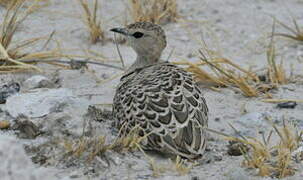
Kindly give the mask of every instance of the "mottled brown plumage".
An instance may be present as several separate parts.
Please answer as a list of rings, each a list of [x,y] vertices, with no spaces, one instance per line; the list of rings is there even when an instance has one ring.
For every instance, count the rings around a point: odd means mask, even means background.
[[[201,90],[194,81],[192,74],[178,67],[167,62],[161,62],[159,61],[162,50],[166,47],[165,33],[160,26],[145,22],[139,22],[130,25],[125,28],[117,28],[111,30],[126,35],[131,45],[138,55],[137,59],[121,79],[115,94],[113,106],[113,112],[115,119],[117,128],[124,127],[127,132],[138,124],[141,129],[139,133],[142,136],[148,134],[146,140],[142,142],[142,146],[146,149],[150,149],[178,155],[191,159],[199,157],[203,154],[206,146],[206,128],[208,124],[208,111],[206,103],[201,93]]]

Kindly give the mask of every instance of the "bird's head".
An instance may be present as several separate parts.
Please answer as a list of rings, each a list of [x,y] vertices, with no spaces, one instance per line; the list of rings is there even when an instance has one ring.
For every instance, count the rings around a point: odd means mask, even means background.
[[[114,28],[110,30],[117,33],[119,33],[125,36],[129,45],[134,49],[138,56],[143,56],[149,59],[156,61],[158,61],[160,57],[162,52],[166,46],[166,37],[164,32],[162,28],[158,25],[148,22],[137,22],[122,28]]]

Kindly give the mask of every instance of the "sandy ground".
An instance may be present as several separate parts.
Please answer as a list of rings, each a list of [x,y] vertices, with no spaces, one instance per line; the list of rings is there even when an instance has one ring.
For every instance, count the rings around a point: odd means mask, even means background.
[[[18,138],[13,130],[5,131],[0,129],[0,157],[5,160],[12,159],[5,165],[0,165],[0,174],[5,174],[4,179],[10,179],[22,176],[29,179],[99,179],[199,179],[221,180],[230,179],[263,179],[256,176],[255,170],[247,170],[241,166],[243,156],[229,156],[226,152],[228,143],[212,134],[208,153],[211,158],[209,162],[194,167],[188,174],[181,176],[175,171],[168,171],[161,173],[159,177],[154,177],[149,163],[141,152],[123,153],[108,152],[107,156],[114,162],[109,166],[104,159],[100,158],[90,163],[80,160],[70,159],[62,157],[62,149],[55,143],[65,139],[69,141],[78,138],[83,132],[84,121],[82,117],[86,112],[88,105],[103,105],[102,108],[108,108],[107,104],[111,104],[115,88],[119,81],[120,70],[90,64],[88,69],[96,71],[92,73],[85,70],[66,70],[51,66],[41,65],[45,72],[39,74],[48,78],[52,85],[44,91],[64,88],[62,100],[71,106],[57,111],[49,110],[51,114],[43,114],[43,106],[36,106],[39,111],[32,110],[27,118],[47,133],[43,134],[32,140]],[[287,24],[291,24],[291,15],[297,19],[299,24],[303,25],[303,0],[290,0],[286,1],[278,0],[190,0],[184,1],[178,0],[178,9],[183,20],[163,26],[167,33],[168,46],[164,52],[162,58],[167,58],[170,52],[174,49],[170,62],[185,59],[194,62],[199,60],[197,51],[201,46],[196,40],[203,37],[210,48],[245,68],[251,67],[256,70],[262,68],[266,65],[266,51],[273,22],[272,16]],[[293,109],[278,109],[275,104],[261,102],[259,98],[248,98],[228,88],[224,88],[219,93],[205,88],[204,95],[210,110],[209,123],[210,128],[227,133],[233,133],[228,123],[234,124],[243,134],[256,136],[260,130],[268,132],[270,127],[265,121],[265,117],[271,117],[277,124],[281,124],[283,118],[296,123],[299,128],[303,129],[303,104],[299,104]],[[115,46],[111,41],[92,45],[89,41],[87,32],[80,18],[81,11],[76,1],[64,0],[51,0],[51,4],[30,16],[16,33],[15,41],[49,34],[56,31],[54,38],[60,42],[62,49],[75,49],[69,53],[78,54],[83,54],[83,50],[90,49],[102,54],[108,62],[120,67],[119,58]],[[282,57],[288,74],[292,71],[295,75],[303,75],[303,45],[295,41],[283,38],[276,38],[278,60]],[[106,38],[113,38],[113,34],[107,30],[113,27],[124,25],[125,1],[119,0],[103,1],[100,14],[105,19],[104,24]],[[297,82],[281,86],[277,89],[272,91],[274,98],[302,99],[303,89],[303,80],[299,78]],[[84,131],[93,135],[105,135],[110,142],[117,134],[111,127],[111,120],[91,121],[91,127]],[[24,81],[38,73],[22,73],[18,74],[0,74],[0,85],[13,81],[21,83],[21,94],[34,93],[29,99],[44,92],[39,90],[31,92],[24,88]],[[10,104],[0,104],[0,120],[10,120],[12,124],[16,122],[13,114],[17,109],[18,103],[14,105],[12,99]],[[128,46],[120,45],[121,52],[127,65],[131,64],[135,58],[135,54]],[[303,173],[302,163],[297,163],[298,169],[296,175],[286,179],[303,179]],[[154,155],[159,164],[169,163],[168,159]],[[276,26],[276,32],[287,32],[280,26]],[[55,48],[56,43],[52,42],[47,48]],[[46,163],[41,163],[42,155],[46,157]],[[5,14],[5,9],[1,7],[0,14]],[[55,98],[54,102],[61,101]],[[8,155],[2,156],[5,151]]]

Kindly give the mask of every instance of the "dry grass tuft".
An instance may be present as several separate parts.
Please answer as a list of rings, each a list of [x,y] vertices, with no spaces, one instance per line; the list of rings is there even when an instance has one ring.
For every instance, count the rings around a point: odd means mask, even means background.
[[[175,62],[175,64],[188,65],[187,70],[191,72],[195,75],[197,81],[205,83],[212,86],[219,87],[230,87],[248,97],[254,97],[258,96],[261,92],[266,90],[268,87],[259,86],[260,80],[256,74],[248,70],[241,68],[240,66],[225,58],[212,58],[207,54],[200,50],[200,58],[202,62],[194,64],[187,62],[180,62],[182,63]],[[210,72],[199,67],[201,66],[207,66]]]
[[[11,0],[0,0],[0,5],[5,7],[9,7],[13,5],[11,4],[15,2]],[[23,0],[23,1],[24,1],[25,0]]]
[[[31,12],[33,12],[41,8],[49,5],[49,0],[0,0],[0,6],[2,6],[8,8],[12,7],[13,6],[17,4],[15,3],[23,3],[25,4],[24,7],[28,7],[29,6],[26,4],[32,4],[34,2],[35,5],[31,8]],[[29,5],[30,6],[32,5]]]
[[[246,69],[241,67],[235,63],[230,60],[220,56],[214,56],[215,54],[213,51],[209,50],[205,42],[203,40],[203,47],[199,50],[200,58],[201,62],[196,63],[184,62],[173,62],[174,64],[183,65],[187,66],[187,70],[191,72],[195,75],[196,80],[206,85],[211,86],[211,89],[218,90],[218,87],[229,87],[237,92],[241,92],[244,96],[251,97],[257,97],[263,95],[266,97],[272,97],[269,91],[277,87],[282,84],[286,84],[289,82],[289,78],[287,77],[282,59],[279,64],[277,61],[275,46],[273,36],[275,29],[273,25],[272,35],[270,43],[267,50],[267,61],[266,72],[262,78],[255,72],[250,69]],[[203,66],[207,69],[202,69],[201,66]]]
[[[17,4],[18,3],[23,3],[27,0],[0,0],[0,5],[5,7],[8,8],[9,8]]]
[[[271,147],[268,146],[270,139],[270,135],[267,137],[267,141],[262,143],[260,141],[256,140],[249,142],[250,141],[245,142],[249,144],[253,147],[252,155],[247,155],[244,164],[245,166],[259,169],[259,176],[269,176],[273,177],[282,178],[293,175],[296,170],[294,166],[294,159],[292,159],[292,153],[297,149],[300,142],[302,138],[298,133],[292,125],[285,125],[282,127],[278,128],[273,125],[275,132],[279,135],[280,139],[278,143]]]
[[[83,158],[83,157],[89,162],[93,160],[96,156],[100,156],[104,155],[104,153],[110,149],[110,145],[107,145],[105,136],[102,136],[98,137],[93,137],[95,138],[87,137],[82,137],[78,139],[73,142],[69,141],[64,141],[63,146],[64,144],[65,152],[65,156],[68,157]]]
[[[128,133],[123,133],[123,126],[121,129],[118,137],[111,143],[106,143],[106,136],[92,137],[86,137],[82,136],[82,137],[76,140],[70,141],[64,141],[63,146],[65,151],[63,156],[68,159],[73,158],[77,159],[84,160],[89,163],[93,161],[97,157],[102,157],[106,159],[108,157],[104,154],[108,151],[114,151],[120,153],[127,152],[131,152],[139,150],[143,153],[148,160],[150,164],[151,168],[153,172],[153,176],[157,177],[166,172],[169,171],[178,173],[180,175],[184,175],[189,173],[193,166],[193,165],[188,163],[187,160],[181,159],[178,155],[174,161],[170,161],[164,164],[159,164],[154,161],[154,159],[148,156],[141,147],[140,144],[148,135],[148,134],[142,137],[138,135],[140,130],[139,126],[135,126],[135,127],[131,129]]]
[[[83,159],[89,162],[93,161],[97,156],[101,157],[105,157],[105,153],[108,151],[113,151],[121,153],[122,152],[132,152],[139,149],[140,147],[140,142],[146,137],[140,137],[138,134],[138,126],[136,126],[128,133],[127,134],[123,134],[119,136],[111,143],[107,143],[106,141],[106,137],[104,136],[92,137],[87,137],[83,136],[80,138],[73,141],[64,141],[63,144],[65,150],[65,154],[64,152],[66,158],[70,158]]]
[[[173,22],[177,20],[179,16],[177,10],[177,4],[176,0],[129,0],[130,8],[130,14],[134,22],[141,21],[145,21],[152,22],[158,24],[164,24],[168,22]]]
[[[138,126],[136,126],[132,128],[128,133],[122,131],[124,130],[123,126],[120,130],[119,136],[117,138],[110,146],[112,150],[119,152],[133,151],[141,148],[140,145],[141,141],[142,141],[149,135],[142,136],[144,137],[139,136],[140,127]]]
[[[278,127],[272,123],[273,130],[270,131],[266,138],[264,135],[261,140],[251,137],[247,137],[241,136],[241,138],[232,137],[221,133],[216,131],[216,133],[226,136],[226,139],[229,140],[241,143],[251,148],[250,149],[247,154],[243,149],[244,158],[243,165],[246,167],[256,169],[258,170],[258,175],[265,177],[265,176],[279,178],[283,178],[289,176],[294,175],[296,171],[296,164],[297,160],[294,156],[294,152],[298,150],[302,146],[303,134],[296,129],[293,125],[283,122],[283,127]],[[274,131],[279,138],[278,142],[276,142],[272,145],[271,139]],[[209,131],[214,132],[213,129]]]
[[[275,23],[273,24],[271,40],[267,50],[267,61],[268,65],[267,70],[268,78],[271,83],[277,86],[279,84],[286,84],[288,80],[287,79],[285,70],[283,64],[283,60],[281,60],[279,64],[277,63],[276,56],[276,52],[274,38],[275,27]]]
[[[94,0],[94,3],[91,9],[88,3],[88,0],[79,0],[79,2],[83,10],[84,14],[83,16],[84,22],[90,34],[90,41],[94,44],[97,42],[105,39],[104,34],[104,32],[101,25],[101,21],[97,14],[98,12],[99,5],[98,0]]]
[[[303,42],[303,31],[299,26],[296,19],[294,18],[292,18],[292,21],[294,25],[294,28],[287,25],[279,21],[276,22],[281,25],[283,27],[290,32],[289,34],[285,33],[275,33],[275,35],[284,37],[288,38],[301,42]]]
[[[34,70],[41,71],[39,68],[29,63],[23,62],[25,60],[31,60],[55,58],[60,56],[56,50],[46,51],[41,50],[37,52],[33,52],[29,53],[23,50],[28,49],[37,43],[49,38],[51,36],[34,38],[25,40],[17,43],[13,42],[14,36],[19,27],[28,16],[37,8],[37,3],[40,1],[36,1],[25,8],[24,0],[13,0],[9,7],[8,7],[4,16],[4,19],[1,24],[0,35],[0,55],[1,53],[0,62],[0,73],[5,72],[17,72],[27,70]]]
[[[149,161],[152,172],[153,170],[153,175],[154,177],[158,177],[165,173],[166,172],[175,172],[179,175],[182,176],[188,174],[193,167],[195,165],[191,163],[186,162],[188,161],[183,159],[179,156],[177,156],[175,160],[160,164],[155,162],[155,160],[144,153],[147,158]]]
[[[162,164],[156,163],[154,159],[146,155],[147,158],[149,162],[151,170],[152,170],[153,174],[151,174],[155,177],[158,177],[162,175],[164,173],[170,170],[170,167],[166,164]]]
[[[178,172],[179,175],[184,175],[188,174],[193,167],[193,165],[192,164],[188,165],[187,162],[187,160],[183,159],[179,156],[177,156],[177,157],[174,164],[176,172]]]

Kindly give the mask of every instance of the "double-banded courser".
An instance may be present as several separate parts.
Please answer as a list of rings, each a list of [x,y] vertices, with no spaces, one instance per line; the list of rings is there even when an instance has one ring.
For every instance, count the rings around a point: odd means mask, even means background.
[[[177,66],[160,60],[161,53],[166,46],[166,37],[162,28],[158,25],[147,22],[138,22],[129,25],[123,28],[114,28],[110,30],[125,36],[129,44],[137,54],[137,58],[123,76],[120,81],[114,97],[113,108],[113,113],[117,128],[125,128],[126,133],[136,126],[140,127],[139,135],[142,136],[148,134],[147,138],[142,142],[142,146],[146,149],[156,150],[162,152],[175,154],[190,159],[194,159],[199,157],[204,153],[206,145],[207,138],[205,129],[208,125],[208,110],[206,102],[201,93],[200,87],[194,82],[192,74]]]

